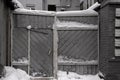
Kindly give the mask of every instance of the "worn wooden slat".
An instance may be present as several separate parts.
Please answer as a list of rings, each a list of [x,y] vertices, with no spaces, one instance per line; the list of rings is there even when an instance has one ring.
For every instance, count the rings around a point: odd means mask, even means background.
[[[75,72],[82,75],[89,74],[93,74],[94,75],[98,73],[98,69],[97,65],[70,65],[72,64],[68,65],[61,65],[63,64],[59,65],[59,70],[69,72]],[[63,68],[60,68],[61,67]]]
[[[80,73],[80,66],[77,66],[76,64],[76,72],[79,73]]]
[[[96,24],[97,26],[98,22],[97,21],[98,17],[96,16],[85,16],[87,17],[83,16],[58,16],[57,18],[61,21],[72,21],[84,23],[91,24]]]
[[[59,62],[58,65],[98,65],[98,62],[70,62],[72,63],[66,62]]]

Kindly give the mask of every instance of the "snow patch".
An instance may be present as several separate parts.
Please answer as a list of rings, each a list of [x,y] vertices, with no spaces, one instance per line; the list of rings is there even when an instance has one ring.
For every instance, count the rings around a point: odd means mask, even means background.
[[[29,60],[27,58],[23,57],[21,58],[19,58],[18,60],[14,60],[13,59],[12,64],[29,64]]]
[[[90,29],[89,28],[93,29],[91,28],[96,29],[98,28],[98,25],[89,24],[77,22],[69,21],[61,21],[57,20],[56,25],[58,27],[76,27],[88,29],[86,28]]]
[[[12,67],[5,67],[5,72],[6,70],[5,76],[0,79],[1,80],[30,80],[30,76],[24,71],[20,69],[16,69]]]
[[[65,56],[58,56],[58,63],[68,63],[77,64],[75,63],[82,64],[98,64],[98,61],[96,60],[91,60],[91,61],[80,59],[69,58]]]
[[[17,0],[12,0],[13,3],[15,3],[15,7],[20,8],[24,8],[22,4]]]
[[[97,2],[90,7],[87,9],[91,9],[94,10],[94,9],[99,7],[101,5]]]
[[[97,75],[80,75],[76,73],[72,72],[68,72],[70,73],[68,75],[67,72],[63,71],[59,71],[58,74],[58,80],[102,80],[104,79],[100,79],[97,73]]]

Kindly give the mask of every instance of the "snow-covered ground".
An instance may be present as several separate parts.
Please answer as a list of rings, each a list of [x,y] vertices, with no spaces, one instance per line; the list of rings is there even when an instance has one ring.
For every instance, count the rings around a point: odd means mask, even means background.
[[[5,67],[5,76],[0,79],[1,80],[30,80],[30,76],[24,71],[20,69],[16,69],[12,67]]]
[[[70,73],[68,75],[67,73],[63,71],[59,71],[58,74],[58,80],[102,80],[104,79],[100,79],[98,76],[98,74],[96,75],[80,75],[76,73],[72,72],[68,72]]]
[[[5,67],[5,72],[6,70],[5,76],[0,79],[1,80],[30,80],[31,76],[30,76],[24,71],[20,69],[16,69],[12,67]],[[102,80],[104,79],[100,79],[98,76],[98,74],[96,75],[80,75],[76,73],[72,72],[68,72],[70,73],[68,75],[67,72],[63,71],[59,71],[58,74],[58,80]],[[33,80],[33,77],[32,78]]]

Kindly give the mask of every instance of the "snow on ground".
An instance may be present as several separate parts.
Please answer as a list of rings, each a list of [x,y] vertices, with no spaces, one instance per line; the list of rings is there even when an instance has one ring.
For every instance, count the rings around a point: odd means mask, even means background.
[[[24,71],[20,69],[16,69],[11,67],[5,67],[5,76],[2,78],[0,80],[30,80],[30,76]]]
[[[98,76],[98,74],[96,75],[80,75],[76,73],[72,72],[69,72],[69,74],[66,73],[68,72],[60,71],[58,73],[58,80],[102,80],[104,79],[100,79]]]
[[[30,78],[34,78],[35,77],[30,77],[26,72],[20,69],[16,69],[12,67],[5,67],[6,74],[5,75],[5,76],[0,79],[1,80],[30,80]],[[102,80],[104,79],[100,79],[98,76],[98,74],[96,75],[80,75],[76,73],[73,72],[69,72],[67,75],[67,72],[63,71],[58,71],[58,80]]]
[[[59,21],[58,19],[56,23],[57,27],[76,27],[88,29],[86,28],[90,29],[89,28],[97,29],[98,27],[98,25],[90,24],[83,23],[70,21]]]

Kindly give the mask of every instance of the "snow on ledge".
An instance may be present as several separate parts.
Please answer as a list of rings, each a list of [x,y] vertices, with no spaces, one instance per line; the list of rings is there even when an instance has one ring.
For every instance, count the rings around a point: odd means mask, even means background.
[[[37,15],[45,15],[54,16],[55,14],[56,13],[52,11],[48,11],[38,10],[33,10],[23,9],[19,9],[19,8],[15,10],[14,13],[22,14],[26,14]]]
[[[23,14],[27,14],[40,15],[47,15],[56,16],[54,15],[59,16],[98,16],[98,14],[95,10],[94,12],[94,8],[98,7],[99,5],[100,7],[100,4],[96,2],[95,4],[88,9],[86,10],[72,11],[64,11],[56,12],[50,11],[36,10],[31,10],[25,9],[21,3],[17,0],[12,0],[13,4],[14,2],[17,9],[15,9],[15,13]]]
[[[95,11],[91,9],[84,10],[78,11],[69,11],[59,12],[49,11],[39,10],[35,10],[21,9],[19,8],[15,10],[15,13],[23,14],[27,14],[40,15],[47,15],[56,16],[54,15],[59,16],[98,16],[98,13]]]
[[[87,9],[87,10],[73,11],[69,11],[57,12],[56,15],[59,16],[98,16],[98,13],[95,11],[91,9]]]
[[[59,21],[59,19],[56,23],[57,28],[67,28],[65,29],[70,28],[68,29],[75,27],[73,28],[86,29],[96,29],[97,30],[98,29],[98,25],[90,24],[82,23],[78,22],[66,21]]]
[[[99,7],[101,5],[97,2],[90,7],[87,9],[91,9],[94,10],[94,9]]]

